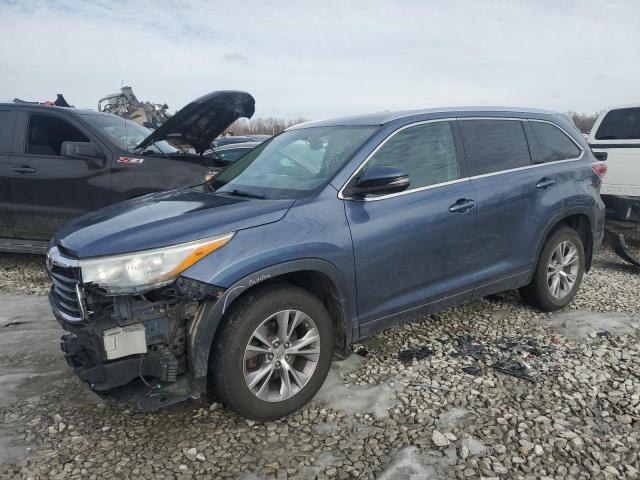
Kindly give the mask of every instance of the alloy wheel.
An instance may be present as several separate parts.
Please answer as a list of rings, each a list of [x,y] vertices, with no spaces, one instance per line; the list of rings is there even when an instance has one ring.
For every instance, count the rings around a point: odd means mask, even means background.
[[[243,359],[243,371],[246,385],[254,395],[262,400],[270,402],[279,402],[289,399],[300,391],[310,380],[318,364],[320,352],[320,334],[314,321],[306,314],[297,310],[283,310],[272,315],[266,319],[255,329],[246,346]]]
[[[576,282],[579,271],[579,254],[578,249],[571,241],[565,240],[557,245],[550,258],[547,270],[547,283],[551,295],[557,299],[562,299],[568,295],[572,290]]]

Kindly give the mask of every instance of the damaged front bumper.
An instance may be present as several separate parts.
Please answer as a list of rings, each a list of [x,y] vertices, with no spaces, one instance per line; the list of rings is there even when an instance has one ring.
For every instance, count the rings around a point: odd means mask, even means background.
[[[48,272],[53,284],[49,294],[49,299],[54,315],[65,331],[61,341],[61,347],[68,363],[76,374],[95,392],[106,399],[131,406],[138,410],[151,410],[192,398],[197,398],[206,390],[206,377],[195,378],[189,368],[190,345],[189,332],[192,323],[207,303],[215,302],[225,291],[216,287],[180,277],[171,285],[139,295],[109,297],[99,290],[82,284],[80,271],[75,261],[57,254],[49,257],[47,262]]]

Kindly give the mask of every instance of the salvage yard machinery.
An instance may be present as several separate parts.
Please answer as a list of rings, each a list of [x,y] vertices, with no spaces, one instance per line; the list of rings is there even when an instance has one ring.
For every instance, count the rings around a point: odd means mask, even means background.
[[[171,115],[167,113],[168,105],[146,102],[140,102],[135,95],[130,86],[124,86],[119,93],[107,95],[98,101],[98,111],[114,114],[127,119],[131,120],[148,128],[155,129],[167,120]]]
[[[597,158],[605,163],[607,168],[601,190],[601,196],[606,206],[606,237],[610,246],[620,257],[640,268],[640,104],[607,109],[598,117],[588,138],[588,142]]]

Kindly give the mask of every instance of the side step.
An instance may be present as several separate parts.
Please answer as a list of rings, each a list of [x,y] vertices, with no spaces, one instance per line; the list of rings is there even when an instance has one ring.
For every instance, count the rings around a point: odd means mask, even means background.
[[[0,238],[0,252],[26,253],[41,254],[45,254],[47,250],[47,241],[10,239]]]

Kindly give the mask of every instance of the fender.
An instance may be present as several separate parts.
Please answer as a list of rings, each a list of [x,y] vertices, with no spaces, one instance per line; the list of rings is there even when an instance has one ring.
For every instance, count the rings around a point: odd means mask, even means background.
[[[345,324],[345,333],[347,346],[357,335],[357,320],[355,303],[354,299],[347,298],[343,293],[347,291],[345,279],[336,267],[327,261],[318,259],[301,259],[277,264],[257,271],[237,281],[232,285],[216,300],[205,303],[199,310],[189,329],[191,375],[196,379],[206,376],[208,368],[209,354],[216,332],[225,313],[236,299],[247,290],[261,283],[278,277],[288,273],[303,271],[314,271],[322,273],[331,279],[339,295],[339,302]]]
[[[535,262],[537,262],[544,246],[544,240],[548,238],[549,234],[556,225],[564,219],[573,215],[581,214],[586,216],[589,220],[590,227],[594,245],[593,248],[595,248],[597,237],[595,230],[595,224],[593,216],[593,210],[586,207],[574,207],[563,211],[555,216],[553,218],[545,227],[538,241],[534,259],[534,268],[535,270]],[[591,258],[592,253],[584,252]],[[531,273],[530,278],[534,275],[534,270],[532,270]]]

